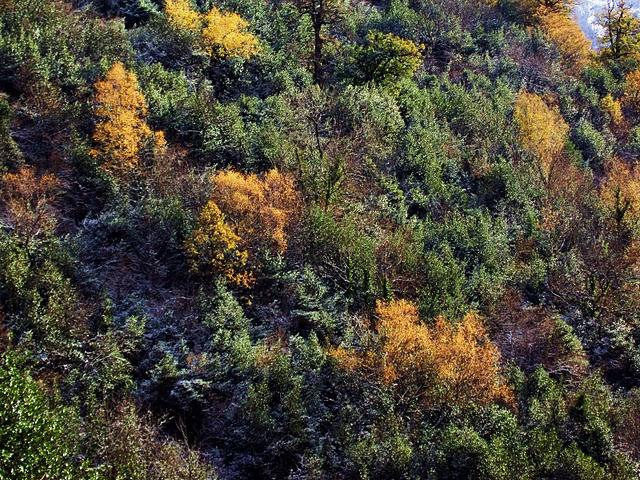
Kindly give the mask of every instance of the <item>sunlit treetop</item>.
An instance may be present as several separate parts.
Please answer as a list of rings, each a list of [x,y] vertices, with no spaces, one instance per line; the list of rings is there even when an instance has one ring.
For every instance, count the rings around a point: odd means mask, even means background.
[[[222,276],[231,284],[243,287],[249,287],[253,282],[253,277],[246,269],[248,252],[240,248],[239,244],[241,239],[232,229],[225,220],[224,215],[214,201],[210,200],[204,206],[200,212],[197,225],[185,243],[185,248],[192,272],[209,277]]]
[[[249,23],[238,14],[233,12],[224,12],[215,7],[204,14],[194,10],[190,0],[165,0],[165,12],[170,23],[179,29],[188,31],[197,35],[200,46],[207,54],[218,58],[235,57],[248,59],[258,53],[260,49],[257,37],[248,31]]]
[[[196,32],[201,30],[202,26],[202,21],[200,13],[194,10],[190,0],[165,0],[165,13],[172,24],[179,28]]]
[[[632,225],[636,224],[640,216],[640,173],[637,168],[629,165],[622,160],[614,158],[609,162],[607,174],[605,179],[601,186],[600,195],[603,203],[618,224],[626,223]]]
[[[455,325],[440,316],[431,327],[421,322],[416,305],[406,300],[394,300],[388,302],[378,301],[376,308],[378,344],[372,351],[356,352],[343,348],[330,349],[330,354],[343,369],[353,372],[369,372],[384,383],[394,387],[403,398],[409,395],[428,408],[444,404],[460,406],[480,405],[498,401],[508,404],[512,403],[512,393],[500,374],[498,349],[490,341],[479,316],[471,312]]]
[[[560,114],[557,108],[550,108],[539,95],[523,91],[518,94],[515,104],[514,118],[518,127],[521,145],[537,158],[540,172],[544,180],[548,181],[554,164],[561,155],[568,137],[569,127]]]
[[[223,12],[214,7],[204,17],[204,28],[202,32],[202,36],[204,43],[204,47],[207,52],[216,56],[249,58],[258,53],[259,49],[257,38],[252,34],[247,31],[248,22],[236,13],[230,12]]]
[[[560,10],[560,11],[546,7],[540,7],[536,13],[540,27],[543,31],[556,46],[562,57],[563,63],[567,70],[574,74],[578,74],[588,65],[592,58],[593,54],[591,44],[580,27],[567,11]]]
[[[141,91],[135,74],[127,70],[121,62],[116,62],[108,71],[104,78],[95,83],[95,113],[98,120],[92,137],[95,147],[92,151],[93,155],[102,159],[104,169],[118,177],[125,175],[134,170],[139,165],[139,154],[145,142],[151,142],[155,141],[158,146],[164,146],[164,135],[159,132],[154,133],[146,123],[146,117],[148,110],[144,96]]]

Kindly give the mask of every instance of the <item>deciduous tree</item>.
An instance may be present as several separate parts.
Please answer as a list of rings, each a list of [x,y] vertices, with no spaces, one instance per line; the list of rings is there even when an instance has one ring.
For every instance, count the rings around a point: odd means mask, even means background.
[[[239,286],[246,287],[251,286],[254,277],[246,270],[248,252],[239,246],[241,239],[225,221],[225,217],[214,201],[210,200],[203,208],[199,216],[197,225],[185,243],[185,249],[193,272],[206,276],[221,276],[231,283]]]
[[[165,4],[165,13],[170,23],[176,28],[190,32],[196,35],[201,48],[210,55],[219,58],[234,57],[249,58],[258,53],[259,49],[258,39],[248,31],[249,23],[238,14],[233,12],[224,12],[215,7],[204,14],[194,10],[189,0],[167,0]]]
[[[635,223],[640,216],[640,174],[637,168],[629,165],[622,160],[614,158],[608,165],[608,171],[605,179],[601,187],[600,196],[605,206],[611,213],[613,217],[618,224],[627,223]]]
[[[532,93],[523,91],[518,94],[514,110],[514,117],[518,127],[522,146],[535,155],[541,175],[545,182],[548,182],[554,165],[562,154],[569,130],[569,127],[556,108],[548,107],[541,97]]]
[[[480,317],[474,313],[469,313],[455,326],[442,317],[437,318],[432,327],[421,323],[416,306],[405,300],[395,300],[388,302],[378,301],[376,309],[378,338],[378,346],[373,350],[358,355],[341,348],[332,351],[333,356],[348,369],[353,371],[374,369],[382,382],[392,386],[404,400],[417,400],[427,406],[456,405],[462,407],[474,404],[486,404],[497,401],[511,402],[512,394],[500,374],[498,350],[488,338]]]
[[[265,248],[278,253],[284,253],[287,247],[287,228],[300,211],[300,199],[291,177],[274,169],[268,172],[261,178],[254,174],[245,174],[232,170],[220,171],[212,177],[213,188],[213,199],[225,214],[244,247],[253,250]]]
[[[640,42],[638,38],[640,31],[640,20],[634,15],[630,5],[624,0],[608,0],[606,8],[603,13],[598,17],[598,24],[602,29],[603,33],[599,40],[602,48],[602,55],[613,60],[618,60],[636,57],[640,52]]]
[[[127,70],[121,62],[116,62],[108,71],[103,79],[98,81],[95,85],[95,111],[98,121],[92,137],[96,148],[91,153],[102,159],[104,169],[119,178],[125,177],[138,167],[140,159],[140,152],[147,142],[155,144],[160,147],[164,145],[164,135],[160,132],[153,132],[146,123],[147,105],[144,96],[140,90],[135,74]]]
[[[538,23],[543,31],[557,47],[562,57],[563,63],[567,70],[574,74],[579,74],[589,62],[592,56],[591,44],[575,20],[571,17],[569,12],[548,7],[540,7],[537,12]]]
[[[2,207],[3,223],[10,228],[27,244],[40,235],[50,233],[57,225],[56,213],[53,204],[60,188],[60,181],[52,174],[46,174],[38,177],[32,167],[23,167],[16,172],[4,174],[0,179],[0,200]]]

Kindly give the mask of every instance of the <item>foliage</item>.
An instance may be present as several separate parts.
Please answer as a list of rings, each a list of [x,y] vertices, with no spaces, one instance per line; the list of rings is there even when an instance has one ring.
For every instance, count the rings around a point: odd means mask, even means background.
[[[0,369],[0,474],[4,477],[19,480],[25,480],[33,478],[71,480],[79,477],[80,471],[74,465],[74,435],[79,435],[74,429],[78,424],[72,410],[51,401],[36,380],[31,376],[18,355],[14,352],[3,352]]]
[[[510,403],[511,394],[501,377],[498,367],[499,353],[486,337],[486,332],[478,316],[472,313],[468,314],[455,326],[450,325],[443,317],[438,317],[432,327],[421,324],[416,306],[404,300],[377,303],[376,309],[379,344],[376,351],[366,353],[360,357],[339,349],[333,353],[345,368],[374,368],[382,382],[394,386],[400,398],[419,402],[429,409],[446,404],[461,407],[484,404],[498,401]]]
[[[179,29],[188,31],[197,36],[202,49],[208,54],[217,58],[237,57],[247,59],[259,52],[259,44],[257,38],[246,30],[250,24],[238,14],[233,12],[224,12],[215,7],[203,14],[193,9],[192,5],[190,0],[166,0],[165,5],[165,13],[170,23]]]
[[[514,117],[519,129],[521,142],[524,148],[530,151],[536,158],[541,177],[548,182],[554,166],[563,150],[568,134],[569,128],[557,109],[549,108],[541,97],[535,94],[524,91],[517,96],[514,112]]]
[[[300,213],[300,200],[292,178],[288,175],[274,169],[269,171],[261,178],[255,175],[247,175],[231,170],[217,172],[211,179],[213,186],[213,199],[222,209],[239,238],[242,245],[252,250],[263,248],[282,254],[287,250],[287,231]]]
[[[601,188],[601,198],[605,206],[610,212],[612,216],[618,224],[625,222],[633,224],[637,221],[640,205],[640,179],[636,168],[619,159],[613,159],[609,165],[606,178]]]
[[[248,252],[239,248],[240,238],[225,221],[225,217],[215,202],[210,199],[200,212],[197,225],[185,243],[186,252],[190,260],[192,270],[205,275],[221,275],[229,281],[240,286],[249,286],[253,280],[252,275],[245,271],[248,257]]]
[[[140,160],[139,155],[146,142],[153,141],[157,148],[162,148],[165,142],[162,132],[153,132],[144,121],[148,111],[144,97],[140,91],[136,76],[131,72],[127,71],[122,63],[117,62],[109,69],[104,78],[95,84],[95,94],[96,114],[98,121],[92,137],[97,149],[92,151],[93,156],[100,157],[103,161],[103,168],[110,173],[119,178],[127,177],[138,168]]]
[[[359,73],[359,80],[363,82],[372,82],[386,86],[391,86],[405,78],[411,78],[422,63],[421,48],[409,40],[401,38],[391,33],[372,31],[367,36],[367,45],[357,53],[357,58]]]
[[[640,349],[639,217],[640,81],[636,13],[623,1],[610,2],[599,17],[600,46],[593,49],[573,18],[571,0],[393,0],[371,4],[338,0],[224,0],[0,0],[0,424],[0,477],[27,479],[199,479],[433,478],[629,480],[640,471],[639,425]]]
[[[52,232],[56,226],[56,218],[53,203],[60,186],[57,178],[52,174],[46,174],[37,178],[32,167],[23,167],[15,173],[6,173],[0,179],[2,190],[0,197],[2,201],[4,222],[5,227],[10,228],[27,244],[34,239]]]
[[[537,11],[540,27],[543,31],[557,47],[562,57],[563,62],[568,70],[576,74],[580,74],[584,68],[589,62],[592,56],[591,44],[574,19],[569,16],[566,11],[560,11],[548,10],[543,7]]]
[[[607,4],[605,11],[601,13],[598,22],[603,31],[600,41],[603,48],[602,55],[615,60],[627,59],[636,57],[638,53],[637,33],[640,28],[640,22],[633,14],[630,7],[625,0],[609,0]]]

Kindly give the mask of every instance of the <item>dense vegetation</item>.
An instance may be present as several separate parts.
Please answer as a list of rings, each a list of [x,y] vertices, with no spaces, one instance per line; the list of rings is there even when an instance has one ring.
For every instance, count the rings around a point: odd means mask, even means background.
[[[627,480],[639,477],[640,465],[640,22],[623,1],[610,4],[599,19],[604,36],[594,50],[570,16],[571,3],[561,0],[273,0],[0,0],[0,478],[9,480],[270,479],[485,479]]]

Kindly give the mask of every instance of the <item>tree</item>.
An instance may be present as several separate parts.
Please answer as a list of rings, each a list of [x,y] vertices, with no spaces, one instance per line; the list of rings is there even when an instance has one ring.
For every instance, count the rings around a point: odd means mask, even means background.
[[[562,57],[562,61],[567,69],[574,74],[579,74],[589,62],[592,56],[591,44],[579,26],[567,11],[554,9],[546,7],[540,7],[537,12],[538,22],[542,30],[556,46]]]
[[[600,192],[600,197],[604,205],[611,213],[617,224],[621,224],[624,222],[634,224],[640,216],[640,174],[637,168],[629,165],[621,159],[613,159],[608,166],[606,178],[602,184]]]
[[[378,301],[376,307],[378,342],[376,349],[360,354],[355,354],[344,349],[334,349],[332,354],[340,364],[351,370],[370,370],[384,383],[393,387],[401,399],[416,400],[428,407],[441,407],[445,405],[467,406],[487,404],[498,401],[508,403],[512,402],[512,393],[505,384],[499,369],[499,352],[489,339],[479,316],[470,312],[455,326],[447,322],[444,317],[438,317],[432,327],[421,323],[416,305],[405,300],[395,300],[387,302]]]
[[[200,13],[194,10],[190,0],[165,0],[165,4],[164,11],[170,22],[171,23],[178,28],[194,32],[198,32],[201,28],[202,21]]]
[[[393,34],[374,31],[367,34],[367,45],[358,52],[357,59],[363,82],[372,82],[383,85],[392,85],[404,78],[411,78],[422,63],[422,47],[415,44],[411,41],[397,36]]]
[[[219,57],[232,57],[249,58],[256,54],[259,50],[257,38],[252,34],[247,32],[248,22],[236,13],[230,12],[223,12],[214,7],[204,17],[204,27],[202,31],[202,37],[204,44],[204,49],[210,54]]]
[[[248,287],[253,283],[253,277],[246,269],[248,252],[238,247],[241,239],[225,221],[225,217],[214,201],[210,199],[200,213],[197,225],[185,243],[185,249],[190,262],[192,271],[199,273],[205,276],[221,276],[231,283],[239,286]]]
[[[600,104],[601,108],[605,111],[609,118],[609,121],[612,128],[619,128],[624,126],[625,120],[624,115],[622,109],[622,102],[618,99],[614,99],[611,94],[608,94],[601,99]]]
[[[239,238],[239,242],[243,247],[255,251],[264,249],[283,254],[287,247],[287,229],[297,216],[301,207],[300,199],[290,176],[273,169],[268,172],[261,178],[254,174],[244,174],[233,170],[219,171],[212,177],[213,191],[213,199],[223,212]]]
[[[598,24],[602,28],[603,33],[599,40],[602,48],[602,54],[605,58],[609,58],[616,61],[623,59],[636,57],[640,51],[640,41],[638,37],[640,33],[640,20],[636,18],[626,0],[608,0],[605,11],[598,17]]]
[[[52,174],[46,174],[38,177],[32,167],[23,167],[15,173],[6,173],[0,177],[0,203],[3,207],[3,223],[14,231],[22,240],[26,246],[35,238],[53,231],[57,224],[56,214],[53,203],[60,189],[60,181]]]
[[[92,137],[96,148],[91,151],[93,155],[102,159],[104,169],[119,178],[126,177],[138,167],[141,149],[149,142],[154,142],[158,148],[164,147],[164,137],[162,132],[153,132],[146,123],[145,118],[147,114],[147,104],[138,84],[135,74],[127,70],[121,62],[116,62],[108,71],[103,79],[95,83],[95,111],[98,121]]]
[[[323,37],[323,31],[324,27],[332,24],[341,18],[345,10],[344,0],[293,0],[293,3],[302,15],[308,15],[311,21],[313,32],[313,39],[314,45],[312,61],[313,65],[313,76],[315,84],[321,84],[323,81],[323,51],[325,39]]]
[[[71,411],[56,405],[49,400],[36,381],[26,370],[14,352],[2,352],[0,359],[0,477],[15,480],[24,480],[43,479],[70,480],[89,477],[81,476],[73,464],[73,451],[71,442],[74,435],[80,434],[74,429],[76,425]]]
[[[538,162],[538,168],[544,181],[548,183],[554,164],[562,153],[568,136],[569,128],[557,109],[548,107],[540,96],[522,90],[517,96],[514,111],[514,117],[518,127],[522,146],[527,150],[534,154]]]
[[[172,25],[180,30],[185,30],[195,35],[200,46],[208,55],[218,58],[236,57],[248,59],[255,55],[259,50],[258,40],[254,35],[247,31],[249,24],[239,14],[232,12],[224,12],[214,7],[204,14],[194,10],[189,0],[166,0],[165,5],[165,14]]]
[[[640,113],[640,68],[629,73],[625,76],[624,87],[624,91],[622,99],[622,103],[626,110],[636,118]]]

